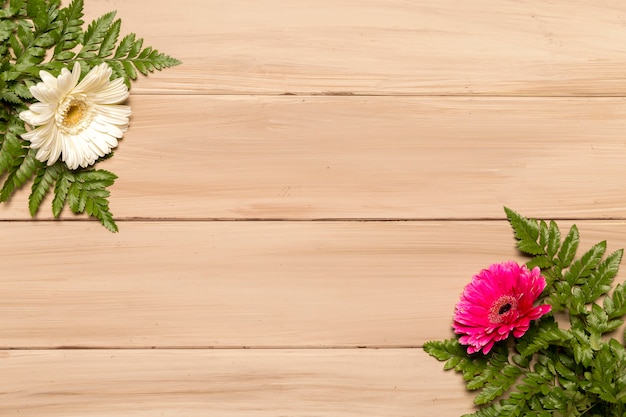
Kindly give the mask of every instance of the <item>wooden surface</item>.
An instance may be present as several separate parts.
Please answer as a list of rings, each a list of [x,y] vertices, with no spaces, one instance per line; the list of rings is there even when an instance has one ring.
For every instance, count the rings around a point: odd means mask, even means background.
[[[123,20],[122,33],[135,32],[149,44],[184,61],[183,65],[140,80],[131,89],[132,121],[114,157],[102,165],[121,177],[112,188],[111,207],[121,231],[112,235],[92,221],[66,213],[52,221],[47,206],[34,221],[27,215],[27,188],[0,209],[3,272],[0,278],[0,415],[41,417],[172,416],[335,417],[458,416],[474,409],[459,376],[447,372],[420,348],[427,339],[450,337],[451,314],[462,289],[474,273],[491,263],[520,258],[501,207],[506,205],[528,216],[562,220],[563,227],[578,223],[584,247],[607,238],[610,251],[626,246],[626,3],[619,1],[530,1],[496,0],[456,1],[348,0],[330,1],[182,0],[172,3],[143,0],[86,1],[87,21],[113,9]]]

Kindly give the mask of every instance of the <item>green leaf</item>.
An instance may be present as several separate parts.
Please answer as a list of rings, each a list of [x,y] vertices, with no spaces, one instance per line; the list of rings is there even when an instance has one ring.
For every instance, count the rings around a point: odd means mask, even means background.
[[[60,19],[62,23],[61,36],[60,42],[57,43],[54,50],[54,59],[60,61],[71,60],[75,55],[76,53],[69,51],[78,45],[80,38],[83,33],[82,29],[83,21],[83,0],[74,0],[65,8],[60,10]]]
[[[623,254],[623,250],[620,249],[610,255],[590,273],[589,277],[581,287],[581,289],[585,298],[585,303],[590,303],[594,301],[611,290],[614,277],[617,275]]]
[[[467,351],[458,343],[457,339],[447,339],[449,340],[437,341],[430,341],[425,343],[423,347],[424,351],[433,357],[440,361],[447,361],[454,357],[467,357]]]
[[[135,33],[130,33],[123,38],[115,52],[113,59],[122,59],[128,57],[129,53],[131,49],[135,44]],[[141,46],[140,44],[139,50]]]
[[[112,185],[117,177],[111,172],[104,170],[81,170],[74,174],[74,181],[66,194],[67,200],[71,210],[75,213],[80,213],[85,212],[99,220],[104,227],[113,232],[117,232],[118,228],[109,209],[108,197],[110,193],[106,188]]]
[[[546,254],[544,250],[537,242],[539,235],[539,226],[537,221],[533,219],[529,219],[522,216],[510,209],[505,207],[504,209],[507,217],[514,231],[515,236],[518,240],[517,244],[519,249],[523,252],[532,255],[541,255]]]
[[[136,58],[139,54],[143,45],[143,39],[141,38],[134,39],[136,35],[132,34],[133,38],[133,42],[129,49],[128,53],[126,57],[127,59],[131,60]]]
[[[522,373],[522,369],[513,365],[507,364],[502,368],[501,372],[496,374],[492,381],[485,385],[485,386],[475,398],[474,403],[480,405],[487,404],[502,394],[511,387]]]
[[[45,0],[28,0],[27,5],[27,15],[31,18],[34,25],[36,33],[40,33],[46,30],[50,22]]]
[[[611,342],[603,344],[601,348],[594,357],[590,365],[590,370],[584,373],[587,384],[585,386],[586,392],[597,394],[599,398],[610,404],[616,404],[622,401],[626,395],[626,381],[624,377],[626,370],[624,347],[612,339]]]
[[[53,184],[57,182],[59,175],[62,170],[61,166],[62,164],[60,161],[51,166],[45,166],[41,164],[31,188],[31,193],[29,197],[29,209],[31,216],[35,216],[43,200],[49,191]]]
[[[621,283],[618,283],[613,292],[613,293],[604,298],[603,302],[605,310],[610,319],[620,318],[626,315],[626,286]]]
[[[590,345],[589,336],[579,329],[571,329],[570,332],[574,337],[570,339],[576,363],[581,364],[584,366],[589,366],[594,357],[594,353]]]
[[[579,233],[576,225],[572,225],[564,241],[558,254],[558,258],[559,264],[561,268],[566,268],[570,266],[574,259],[578,248],[579,242]]]
[[[496,376],[503,372],[504,369],[508,364],[506,356],[497,354],[491,356],[483,367],[470,378],[467,381],[467,390],[475,390],[481,388],[495,380]]]
[[[527,269],[531,269],[535,267],[539,267],[541,269],[545,269],[550,267],[554,264],[553,263],[546,255],[540,255],[536,256],[526,263]]]
[[[554,289],[550,295],[548,299],[548,303],[552,306],[552,312],[555,313],[563,311],[565,307],[570,305],[571,300],[572,296],[572,286],[568,282],[564,281],[559,281],[554,284]]]
[[[35,158],[36,150],[23,148],[23,155],[15,160],[13,166],[9,171],[9,173],[0,192],[0,202],[8,201],[14,191],[20,188],[23,184],[34,176],[38,166],[38,162]]]
[[[522,338],[517,339],[516,349],[523,357],[529,357],[535,353],[555,343],[559,345],[562,344],[571,338],[571,335],[567,332],[560,329],[554,319],[550,317],[543,318],[538,324],[533,324]]]
[[[17,27],[16,23],[10,20],[0,20],[0,42],[3,42],[11,37],[14,31]]]
[[[14,167],[17,161],[26,153],[18,136],[24,129],[22,121],[18,119],[16,115],[11,114],[7,124],[7,130],[2,141],[2,145],[0,148],[0,175]]]
[[[147,75],[155,70],[159,70],[181,64],[181,61],[167,55],[159,52],[149,47],[143,50],[137,58],[130,60],[143,75]]]
[[[93,57],[95,54],[88,54],[90,52],[99,50],[100,46],[108,32],[117,12],[113,11],[105,14],[88,25],[88,30],[84,32],[82,40],[83,45],[78,55],[79,58],[84,58],[88,59]]]
[[[25,21],[18,21],[17,35],[20,42],[24,48],[28,48],[32,44],[34,40],[34,35],[28,23]]]
[[[592,247],[583,255],[581,259],[573,262],[569,270],[564,274],[564,278],[571,284],[583,284],[583,278],[588,277],[593,269],[600,263],[606,250],[606,241],[602,241]]]
[[[12,91],[8,90],[4,90],[0,91],[0,100],[5,101],[9,103],[21,105],[22,101],[20,97]]]
[[[98,54],[98,57],[103,58],[107,57],[112,54],[117,42],[119,36],[121,24],[121,19],[116,19],[107,31],[103,38]]]
[[[74,175],[64,167],[64,169],[60,171],[58,178],[55,185],[54,194],[54,198],[52,204],[52,208],[53,214],[55,218],[59,216],[65,204],[68,192],[71,184],[74,180]]]

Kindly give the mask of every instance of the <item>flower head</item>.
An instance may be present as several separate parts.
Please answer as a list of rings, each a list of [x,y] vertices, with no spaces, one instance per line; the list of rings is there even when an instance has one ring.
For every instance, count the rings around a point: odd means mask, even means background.
[[[29,109],[20,113],[20,118],[35,128],[21,136],[31,142],[31,147],[38,150],[36,155],[37,159],[50,165],[54,164],[60,157],[70,169],[89,166],[99,158],[111,152],[128,127],[131,110],[129,106],[118,104],[127,99],[129,92],[121,77],[110,81],[112,70],[105,62],[96,66],[79,82],[81,71],[80,63],[75,63],[71,72],[64,67],[56,78],[46,71],[40,71],[41,82],[30,88],[31,95],[40,102],[33,103]]]
[[[468,345],[468,353],[472,354],[481,350],[485,354],[489,353],[495,343],[505,339],[512,333],[514,337],[519,338],[528,330],[531,321],[535,320],[548,313],[552,308],[548,305],[533,306],[535,302],[546,286],[545,278],[540,275],[540,269],[536,267],[530,270],[524,265],[520,266],[516,262],[511,261],[498,264],[494,264],[474,276],[472,281],[465,287],[460,300],[455,309],[453,330],[461,336],[459,340],[461,344]]]

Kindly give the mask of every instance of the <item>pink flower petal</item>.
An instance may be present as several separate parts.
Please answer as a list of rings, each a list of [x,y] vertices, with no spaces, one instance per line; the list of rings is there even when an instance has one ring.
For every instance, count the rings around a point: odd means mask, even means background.
[[[455,309],[453,328],[455,332],[460,335],[459,342],[468,346],[468,353],[475,353],[482,350],[485,355],[490,352],[495,343],[506,339],[512,334],[517,338],[523,336],[528,329],[532,320],[536,320],[551,311],[551,307],[547,305],[533,306],[545,288],[546,282],[537,267],[530,270],[524,265],[519,265],[515,262],[509,261],[498,264],[494,264],[476,274],[471,281],[464,289],[460,300]]]

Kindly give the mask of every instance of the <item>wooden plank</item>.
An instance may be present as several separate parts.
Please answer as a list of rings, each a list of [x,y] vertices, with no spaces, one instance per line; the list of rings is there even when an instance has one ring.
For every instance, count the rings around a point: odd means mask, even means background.
[[[620,0],[595,1],[575,0],[530,1],[504,0],[409,2],[401,0],[321,0],[314,3],[304,0],[265,0],[180,0],[175,7],[163,2],[149,5],[144,1],[109,0],[86,2],[86,21],[114,9],[123,20],[123,33],[136,32],[151,45],[182,60],[184,65],[140,81],[134,88],[136,93],[281,94],[364,94],[563,95],[626,95],[622,69],[626,58],[623,42],[626,37],[626,3]]]
[[[117,218],[209,219],[214,218],[312,219],[327,218],[503,218],[502,204],[514,207],[530,216],[580,218],[626,218],[626,146],[623,139],[626,128],[626,103],[623,99],[505,98],[290,97],[132,96],[133,114],[132,125],[113,159],[99,165],[120,175],[112,189],[111,208]],[[28,219],[27,186],[11,203],[0,207],[0,217],[7,219]],[[50,198],[43,204],[40,218],[50,218]]]
[[[450,337],[452,313],[462,289],[474,274],[491,263],[520,258],[515,249],[511,230],[506,222],[168,222],[122,222],[120,234],[110,234],[92,222],[49,223],[2,223],[3,249],[3,273],[0,277],[3,299],[0,308],[0,348],[97,347],[345,347],[368,346],[390,347],[419,346],[425,341]],[[626,222],[592,222],[578,222],[582,238],[581,250],[601,240],[608,240],[609,252],[626,246]]]
[[[1,373],[0,414],[34,417],[174,416],[199,417],[281,416],[306,417],[312,416],[363,417],[434,415],[445,417],[455,417],[471,411],[471,398],[464,390],[460,376],[442,370],[441,364],[418,349],[382,350],[363,349],[317,350],[237,350],[198,350],[8,351],[0,352]]]

